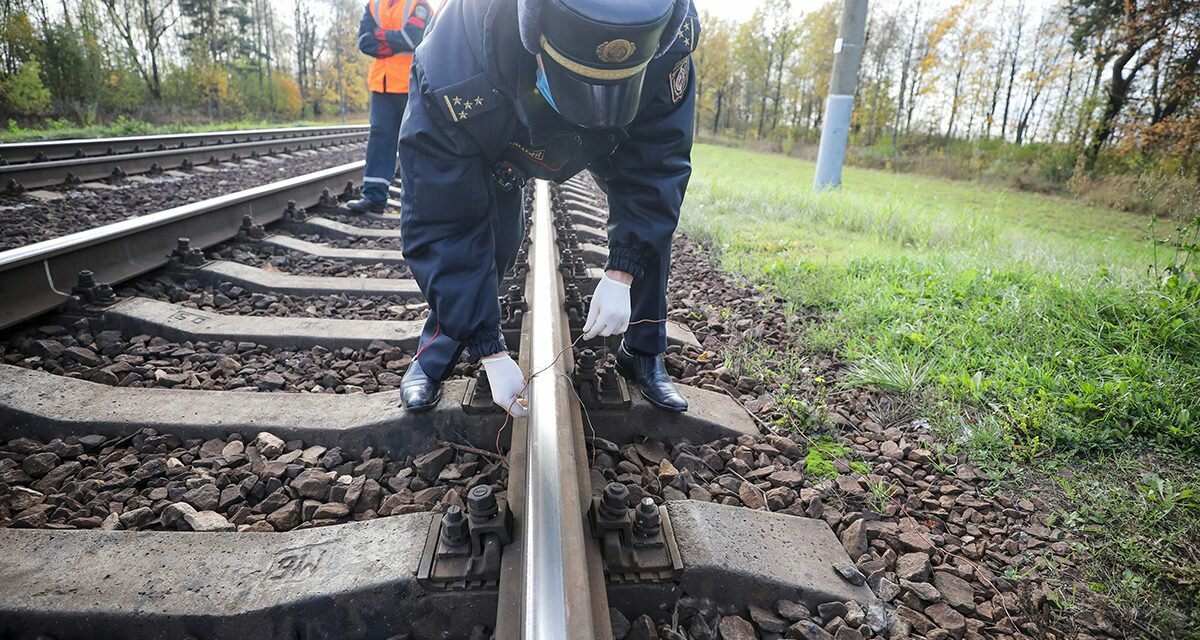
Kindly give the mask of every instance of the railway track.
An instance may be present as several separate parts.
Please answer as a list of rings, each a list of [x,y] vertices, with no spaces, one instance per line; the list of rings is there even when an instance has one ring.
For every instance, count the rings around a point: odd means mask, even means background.
[[[368,126],[363,125],[307,127],[115,138],[61,140],[0,145],[0,184],[8,191],[31,189],[171,170],[307,149],[317,149],[366,139]]]
[[[402,410],[395,387],[416,346],[423,304],[405,264],[395,215],[348,216],[337,205],[362,165],[354,163],[0,254],[1,322],[8,332],[0,347],[0,511],[0,620],[0,637],[141,637],[601,639],[635,637],[628,624],[657,625],[760,606],[759,630],[791,622],[768,612],[779,601],[796,601],[815,616],[819,605],[850,602],[864,609],[879,606],[826,522],[711,502],[660,498],[642,489],[648,478],[665,485],[681,475],[715,483],[724,462],[717,449],[781,455],[738,404],[723,394],[687,386],[688,414],[658,413],[618,376],[606,356],[615,343],[580,341],[585,305],[606,258],[604,197],[585,179],[526,187],[529,239],[501,288],[504,329],[529,377],[530,418],[512,421],[492,405],[484,376],[462,363],[432,413],[413,415]],[[676,346],[696,339],[686,329],[671,325],[667,337]]]

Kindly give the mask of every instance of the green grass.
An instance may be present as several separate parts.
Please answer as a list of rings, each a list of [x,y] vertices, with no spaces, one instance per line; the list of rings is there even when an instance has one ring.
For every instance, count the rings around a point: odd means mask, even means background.
[[[48,120],[45,127],[23,127],[10,120],[6,128],[0,129],[0,143],[9,143],[72,138],[92,138],[182,133],[307,126],[326,126],[340,124],[340,120],[317,121],[313,120],[282,122],[255,120],[224,121],[212,123],[156,125],[122,116],[112,123],[84,126],[79,126],[64,120]],[[365,122],[362,116],[347,121],[352,124]]]
[[[713,239],[726,266],[764,281],[791,303],[834,312],[834,319],[800,330],[801,349],[834,352],[857,367],[846,381],[921,395],[933,405],[946,405],[941,426],[970,438],[979,415],[999,426],[1002,449],[1030,459],[1049,453],[1118,448],[1140,439],[1191,451],[1200,450],[1200,321],[1195,288],[1160,289],[1149,268],[1156,256],[1145,217],[1033,194],[1010,192],[966,183],[848,168],[842,192],[813,194],[811,162],[700,144],[694,151],[694,176],[682,220],[684,231]],[[962,404],[973,408],[971,421],[952,425]],[[1159,262],[1169,252],[1159,247]]]
[[[728,361],[764,379],[789,378],[777,402],[795,409],[796,425],[807,430],[802,411],[821,410],[823,395],[810,402],[790,396],[825,390],[791,371],[763,372],[764,362],[801,362],[812,354],[833,353],[852,366],[831,388],[868,384],[900,395],[937,428],[940,449],[968,451],[992,476],[1018,492],[1035,486],[1056,511],[1056,523],[1084,535],[1085,546],[1071,558],[1054,603],[1068,622],[1078,604],[1099,594],[1151,637],[1175,637],[1200,622],[1200,382],[1200,293],[1195,263],[1181,263],[1175,250],[1150,238],[1168,236],[1170,224],[1151,230],[1148,218],[1061,199],[961,182],[848,168],[840,192],[813,194],[811,162],[699,144],[693,154],[694,173],[681,223],[684,232],[713,241],[723,266],[764,284],[793,308],[815,307],[823,311],[821,322],[797,322],[795,353],[781,354],[740,344]],[[830,456],[814,447],[805,463],[812,474],[829,473]],[[1200,220],[1176,235],[1195,246]]]

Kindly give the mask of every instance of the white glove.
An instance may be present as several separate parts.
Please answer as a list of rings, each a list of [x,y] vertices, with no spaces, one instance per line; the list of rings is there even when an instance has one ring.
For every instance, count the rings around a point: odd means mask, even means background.
[[[624,333],[628,327],[631,313],[630,298],[630,286],[604,275],[593,293],[587,318],[583,331],[583,339],[588,340],[596,336],[607,336]]]
[[[522,372],[517,364],[507,353],[502,352],[480,360],[486,371],[494,402],[514,417],[524,417],[528,415],[528,410],[525,392],[526,383]]]

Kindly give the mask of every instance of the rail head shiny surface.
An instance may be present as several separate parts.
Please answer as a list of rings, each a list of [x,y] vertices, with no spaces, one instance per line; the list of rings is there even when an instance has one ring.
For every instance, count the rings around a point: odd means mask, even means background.
[[[76,149],[90,155],[95,155],[96,150],[112,148],[115,154],[127,153],[118,149],[130,149],[136,146],[183,145],[194,142],[206,144],[228,144],[227,140],[261,140],[269,137],[282,138],[294,138],[320,135],[338,132],[367,131],[370,125],[339,125],[341,126],[294,127],[166,134],[96,138],[68,138],[0,144],[0,157],[10,162],[31,162],[38,153],[46,154],[48,161],[68,158]]]
[[[560,259],[549,184],[541,180],[535,183],[529,278],[526,296],[531,308],[521,355],[534,375],[529,386],[530,415],[524,426],[523,453],[512,477],[522,478],[520,525],[520,627],[497,635],[505,640],[514,636],[527,640],[613,640],[605,580],[597,541],[591,536],[586,517],[591,500],[582,412],[569,374],[573,366],[571,335],[564,306],[566,287],[558,268]]]
[[[138,217],[0,252],[0,272],[28,263],[71,252],[83,247],[134,234],[152,228],[166,225],[181,219],[203,215],[209,211],[242,201],[249,201],[268,193],[291,190],[300,185],[318,181],[342,174],[351,179],[364,165],[363,160],[342,165],[252,188]]]
[[[558,477],[560,448],[558,430],[560,421],[566,419],[557,400],[556,387],[561,366],[555,359],[562,348],[556,316],[561,312],[555,294],[557,283],[555,232],[548,183],[539,180],[535,186],[533,220],[531,310],[530,363],[531,371],[540,373],[531,382],[529,391],[530,411],[526,435],[526,477],[524,543],[524,585],[523,638],[568,638],[567,599],[562,503],[563,481]]]

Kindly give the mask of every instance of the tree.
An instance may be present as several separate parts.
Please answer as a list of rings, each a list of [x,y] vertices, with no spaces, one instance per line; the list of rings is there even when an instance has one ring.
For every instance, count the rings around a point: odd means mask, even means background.
[[[1094,53],[1098,75],[1107,68],[1109,77],[1105,93],[1100,103],[1101,111],[1083,155],[1085,170],[1093,171],[1100,152],[1116,130],[1118,117],[1129,102],[1134,84],[1139,74],[1162,55],[1165,38],[1177,21],[1196,9],[1195,3],[1172,0],[1145,0],[1141,2],[1126,0],[1071,0],[1068,16],[1073,27],[1072,41],[1077,51],[1091,49]]]
[[[179,15],[173,12],[173,0],[101,0],[107,10],[111,23],[125,44],[127,56],[144,81],[152,97],[156,100],[161,98],[160,58],[163,54],[164,37],[179,19]],[[149,60],[144,60],[143,55]]]
[[[50,107],[51,95],[42,83],[40,76],[40,66],[36,57],[32,57],[16,72],[0,81],[0,98],[6,110],[13,114],[26,116],[44,112]]]
[[[708,122],[708,114],[711,114],[711,130],[714,135],[719,132],[722,113],[726,98],[733,88],[735,63],[733,59],[733,35],[734,29],[732,23],[714,18],[710,13],[704,12],[700,17],[703,28],[703,43],[693,54],[693,61],[695,68],[700,115]]]

